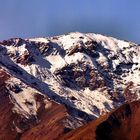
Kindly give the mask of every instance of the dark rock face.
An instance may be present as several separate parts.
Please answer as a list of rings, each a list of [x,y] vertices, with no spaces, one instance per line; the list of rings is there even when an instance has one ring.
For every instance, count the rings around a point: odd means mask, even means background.
[[[85,42],[85,45],[82,41],[80,42],[79,40],[78,44],[75,45],[75,43],[72,48],[69,52],[68,55],[72,55],[77,52],[82,52],[87,54],[95,58],[98,58],[99,57],[99,53],[96,51],[98,47],[98,43],[95,41],[92,40]]]
[[[75,85],[80,88],[81,88],[85,89],[84,88],[88,87],[91,89],[89,90],[94,90],[98,88],[101,88],[105,86],[105,82],[103,78],[100,75],[97,70],[91,68],[90,66],[82,64],[83,63],[80,63],[76,64],[72,64],[64,67],[60,70],[56,70],[54,73],[56,74],[54,75],[60,76],[62,80],[64,85],[69,87],[72,88],[76,88],[71,86],[73,86],[73,82],[74,84],[75,82],[74,86]]]

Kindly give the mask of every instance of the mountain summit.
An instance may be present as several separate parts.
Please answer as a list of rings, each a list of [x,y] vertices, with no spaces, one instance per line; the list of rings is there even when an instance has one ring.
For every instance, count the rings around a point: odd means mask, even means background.
[[[90,33],[86,34],[75,32],[64,35],[47,38],[36,38],[28,39],[14,38],[0,42],[0,86],[1,92],[0,97],[0,110],[1,114],[0,121],[0,139],[28,139],[32,140],[37,139],[52,140],[57,138],[64,133],[81,126],[90,121],[94,120],[120,106],[127,102],[132,102],[140,99],[140,46],[134,43],[113,38],[97,34]]]

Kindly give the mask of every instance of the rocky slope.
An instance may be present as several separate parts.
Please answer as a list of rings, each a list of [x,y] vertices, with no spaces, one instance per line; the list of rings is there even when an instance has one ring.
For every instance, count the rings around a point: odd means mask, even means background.
[[[48,100],[48,98],[43,95],[38,91],[23,82],[17,78],[16,78],[11,75],[10,75],[8,71],[1,67],[0,70],[0,114],[1,112],[0,119],[0,140],[10,140],[21,139],[25,140],[30,139],[30,140],[39,139],[53,139],[57,138],[60,134],[64,132],[65,128],[65,124],[61,122],[66,119],[67,115],[67,112],[65,107],[64,106]]]
[[[140,118],[139,120],[140,112],[140,101],[133,101],[135,102],[128,103],[123,105],[119,108],[111,113],[110,113],[107,115],[103,116],[96,120],[86,125],[81,127],[76,130],[72,131],[69,133],[61,137],[59,140],[140,140]]]
[[[62,133],[78,127],[109,112],[128,101],[129,102],[134,101],[139,99],[140,95],[140,46],[134,43],[126,41],[118,40],[114,38],[96,34],[85,34],[76,32],[65,35],[58,36],[47,38],[38,38],[28,39],[14,38],[0,42],[0,66],[2,70],[0,75],[5,80],[0,80],[0,87],[2,88],[1,97],[2,95],[0,110],[2,109],[2,112],[7,106],[7,109],[1,123],[9,125],[8,120],[15,126],[14,130],[17,134],[13,136],[13,138],[18,137],[25,139],[30,138],[34,139],[35,137],[44,139],[48,136],[49,139],[53,139]],[[26,125],[22,128],[19,123],[24,117]],[[9,127],[6,131],[8,131],[3,137],[13,130]],[[10,116],[5,120],[4,119],[8,111]],[[15,111],[19,119],[12,116]],[[12,119],[19,120],[16,122]],[[6,104],[10,102],[10,105]],[[3,123],[4,120],[7,123]],[[47,133],[51,131],[53,133]],[[38,131],[38,134],[34,133]]]

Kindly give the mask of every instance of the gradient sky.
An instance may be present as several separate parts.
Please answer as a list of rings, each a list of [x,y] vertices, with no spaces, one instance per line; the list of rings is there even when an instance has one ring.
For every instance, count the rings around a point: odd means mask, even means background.
[[[57,35],[74,31],[85,32],[91,32],[104,34],[116,37],[122,39],[130,40],[135,42],[140,43],[140,0],[0,0],[0,40],[7,39],[13,37],[20,37],[24,38],[35,37],[41,37]]]

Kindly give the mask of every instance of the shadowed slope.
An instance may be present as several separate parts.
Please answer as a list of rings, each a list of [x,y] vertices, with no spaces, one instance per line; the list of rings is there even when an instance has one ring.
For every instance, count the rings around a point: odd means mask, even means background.
[[[139,140],[140,138],[140,118],[139,120],[140,112],[140,102],[138,101],[134,101],[136,102],[128,103],[123,105],[119,108],[111,113],[107,115],[103,116],[96,120],[67,134],[61,138],[59,139],[62,140],[103,140]]]

